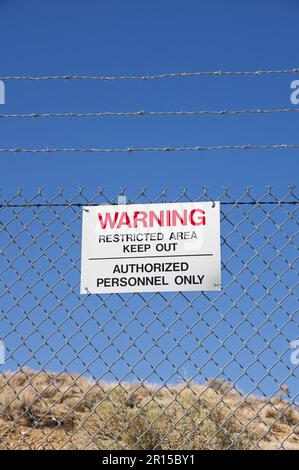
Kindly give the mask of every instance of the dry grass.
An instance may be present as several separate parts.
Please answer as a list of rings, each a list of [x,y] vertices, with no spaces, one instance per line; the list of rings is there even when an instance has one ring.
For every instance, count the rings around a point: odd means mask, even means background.
[[[219,380],[211,381],[202,386],[186,383],[176,386],[161,387],[139,383],[130,384],[96,383],[74,375],[39,372],[25,370],[15,373],[0,373],[0,449],[130,449],[251,449],[255,447],[263,449],[299,449],[299,411],[280,395],[271,400],[262,399],[251,396],[246,398],[237,390],[230,385]]]

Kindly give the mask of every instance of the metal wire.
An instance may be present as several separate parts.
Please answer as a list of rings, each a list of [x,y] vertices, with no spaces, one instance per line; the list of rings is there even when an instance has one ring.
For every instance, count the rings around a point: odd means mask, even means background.
[[[208,110],[194,111],[148,111],[142,110],[134,112],[101,112],[79,113],[72,112],[64,113],[34,113],[12,114],[0,114],[0,118],[6,119],[7,118],[38,118],[61,117],[79,118],[84,117],[107,117],[150,116],[191,116],[214,115],[218,116],[229,115],[258,114],[288,113],[295,113],[299,112],[298,108],[292,107],[294,108],[268,109],[253,109],[231,110],[207,111]]]
[[[222,292],[130,294],[93,295],[81,296],[79,292],[82,205],[117,204],[118,195],[112,196],[102,187],[92,195],[82,188],[69,197],[63,189],[47,198],[42,187],[30,196],[20,189],[14,193],[0,192],[1,269],[0,274],[0,340],[5,348],[5,365],[0,367],[0,449],[7,449],[248,449],[298,449],[299,416],[298,397],[298,366],[291,362],[291,342],[299,337],[297,215],[299,199],[291,185],[285,194],[277,194],[271,186],[260,196],[247,187],[238,197],[228,187],[213,195],[206,187],[196,196],[184,187],[175,198],[170,198],[166,187],[153,197],[145,187],[134,195],[121,188],[119,194],[127,196],[127,203],[179,202],[221,200],[221,230],[223,287]]]
[[[210,146],[179,147],[150,147],[136,148],[132,147],[122,148],[43,148],[35,149],[13,148],[0,148],[0,153],[121,153],[156,152],[172,152],[193,151],[197,152],[214,151],[239,150],[268,150],[272,149],[286,150],[297,149],[299,148],[299,144],[285,144],[263,145],[254,145],[246,144],[244,145],[232,145]]]
[[[74,75],[70,74],[66,75],[46,76],[0,76],[0,80],[6,81],[11,80],[24,80],[31,81],[54,80],[98,80],[107,81],[130,80],[152,80],[166,78],[185,78],[190,77],[213,76],[217,77],[226,76],[257,76],[270,75],[293,74],[299,74],[299,68],[290,68],[292,69],[268,70],[244,71],[209,71],[187,72],[181,72],[157,74],[136,76],[118,76],[96,75]]]

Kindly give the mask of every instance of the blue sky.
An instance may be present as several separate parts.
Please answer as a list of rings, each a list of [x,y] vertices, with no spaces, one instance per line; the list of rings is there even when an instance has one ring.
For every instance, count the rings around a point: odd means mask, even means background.
[[[112,0],[104,2],[71,0],[44,2],[38,1],[0,0],[0,38],[1,50],[0,75],[54,75],[58,74],[137,75],[210,70],[236,70],[287,69],[299,66],[297,53],[299,4],[294,0],[254,0],[250,2],[211,0],[207,2],[192,0],[185,2],[170,0],[145,2]],[[62,186],[71,194],[83,185],[91,195],[100,186],[105,186],[110,194],[116,195],[120,186],[126,186],[130,195],[136,195],[140,187],[147,186],[153,196],[159,194],[161,187],[167,186],[177,196],[184,185],[197,196],[203,186],[209,186],[213,192],[220,193],[221,187],[230,185],[234,194],[240,194],[245,184],[261,195],[266,185],[274,185],[281,194],[286,193],[288,185],[296,183],[298,169],[298,151],[264,151],[230,151],[199,153],[143,153],[102,155],[78,154],[1,154],[1,183],[8,195],[15,194],[15,187],[24,187],[27,194],[34,195],[36,187],[44,186],[49,196]],[[144,81],[44,81],[38,82],[6,81],[6,104],[0,106],[0,113],[131,111],[222,110],[293,107],[290,101],[290,82],[297,77],[289,74],[251,77],[206,77]],[[0,120],[0,147],[42,148],[47,147],[97,147],[206,146],[229,145],[298,144],[298,113],[238,116],[73,118]],[[105,361],[117,361],[118,353],[107,348],[101,363],[91,368],[93,374],[111,380],[112,375],[105,376]],[[162,349],[171,348],[172,338],[164,338],[161,343],[162,351],[153,352],[148,364],[140,363],[136,374],[147,376],[147,365],[163,358]],[[88,325],[87,334],[90,338],[104,319],[109,319],[109,308],[104,307]],[[96,353],[86,348],[70,368],[83,372],[85,365]],[[127,365],[121,360],[113,368],[116,378],[141,354],[131,348]],[[53,299],[35,311],[31,320],[35,322],[56,304]],[[86,307],[76,312],[83,322],[89,305],[92,312],[96,305],[96,297],[84,301]],[[73,356],[73,351],[64,351],[62,366],[54,361],[48,368],[61,369]],[[263,387],[264,393],[273,393],[278,383],[269,378]],[[38,362],[30,363],[30,351],[19,349],[16,360],[28,357],[29,364],[38,368]],[[211,363],[203,374],[214,377],[220,370]],[[65,335],[71,335],[77,328],[71,321],[65,323]],[[289,372],[282,364],[275,376],[279,382]],[[139,334],[140,327],[134,318],[129,328],[133,336]],[[172,369],[169,365],[161,366],[160,375],[166,380]],[[132,313],[120,309],[119,322],[126,322]],[[105,330],[107,335],[117,333],[120,327],[116,322]],[[39,359],[44,364],[51,351],[44,346]],[[127,348],[131,338],[119,336],[120,348]],[[188,312],[190,324],[196,319],[196,309],[205,308],[195,304],[195,310]],[[24,321],[19,332],[24,337],[32,325]],[[153,326],[152,335],[157,335],[165,328],[159,322]],[[264,373],[257,364],[252,374],[255,380]],[[62,346],[64,337],[54,338],[52,348]],[[77,351],[86,340],[82,337],[73,340]],[[50,334],[54,327],[46,321],[43,327],[45,334]],[[12,334],[9,347],[14,348],[20,339]],[[25,300],[23,308],[30,310],[34,297]],[[268,349],[265,362],[269,367],[274,359]],[[179,350],[174,349],[174,363],[182,361]],[[194,347],[192,336],[187,336],[185,348]],[[187,364],[186,376],[194,374],[193,364]],[[173,320],[173,313],[166,311],[165,324]],[[30,347],[37,346],[42,339],[32,337]],[[109,307],[116,309],[119,299],[113,298]],[[235,367],[228,378],[235,379],[239,372]],[[78,281],[78,273],[72,272],[71,284]],[[63,319],[66,313],[58,309],[54,314]],[[248,381],[239,385],[250,391],[251,386]],[[232,299],[239,293],[237,286],[230,294]],[[250,299],[245,300],[244,309],[250,310]],[[243,363],[247,365],[252,357],[249,352]],[[281,352],[287,347],[287,343],[279,342]],[[299,382],[296,378],[292,391],[294,395]],[[58,297],[63,297],[63,285],[57,292]],[[287,308],[294,312],[295,305],[291,301]],[[35,295],[43,296],[43,284]],[[152,313],[148,311],[144,321],[150,321]],[[285,336],[294,340],[291,328]],[[184,301],[176,306],[181,312],[184,308]],[[78,299],[69,299],[71,309]],[[202,325],[199,335],[203,335],[207,325]],[[11,298],[6,298],[5,308],[10,306]],[[138,301],[130,307],[138,312]],[[272,311],[273,305],[268,304],[264,311]],[[104,345],[107,338],[102,337],[97,340]],[[232,323],[240,319],[236,311]],[[14,280],[11,272],[5,282]],[[236,340],[232,345],[234,350],[239,346]],[[9,367],[16,368],[16,362],[10,362]],[[148,345],[145,338],[140,350]],[[247,337],[252,330],[244,328]],[[176,334],[184,334],[179,326]],[[253,298],[260,296],[257,288]],[[47,280],[54,282],[55,274]],[[220,364],[226,363],[222,354]],[[21,295],[22,287],[14,294]],[[4,323],[5,333],[10,326]],[[210,342],[207,349],[216,347]],[[51,213],[45,217],[48,224]],[[270,274],[265,283],[271,283]],[[77,257],[79,246],[73,256]]]

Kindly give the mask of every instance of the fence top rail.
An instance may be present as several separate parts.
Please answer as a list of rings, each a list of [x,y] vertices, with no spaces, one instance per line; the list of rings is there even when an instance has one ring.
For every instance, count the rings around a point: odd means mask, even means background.
[[[74,192],[64,188],[59,188],[46,194],[45,188],[39,187],[32,191],[25,191],[24,188],[17,188],[12,191],[5,191],[4,187],[0,188],[0,209],[9,208],[20,208],[65,207],[79,208],[85,206],[127,204],[165,202],[197,202],[210,200],[214,201],[219,200],[222,206],[285,206],[296,206],[299,202],[295,185],[290,185],[284,190],[278,190],[272,186],[267,186],[263,192],[259,191],[255,191],[250,187],[246,187],[236,193],[235,189],[228,186],[223,187],[217,192],[207,187],[201,187],[198,192],[194,195],[194,189],[186,187],[181,187],[178,192],[170,192],[168,187],[163,187],[153,193],[146,187],[141,187],[133,192],[128,191],[126,187],[121,187],[110,193],[109,188],[101,187],[95,188],[90,191],[84,187],[78,187]]]

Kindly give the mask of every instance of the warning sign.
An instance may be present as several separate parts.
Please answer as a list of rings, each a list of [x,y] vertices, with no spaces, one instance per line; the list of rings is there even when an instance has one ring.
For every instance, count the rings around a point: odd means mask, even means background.
[[[81,293],[109,293],[175,291],[215,291],[221,289],[220,234],[220,202],[193,202],[189,203],[122,205],[112,206],[87,206],[83,208],[81,275]]]

